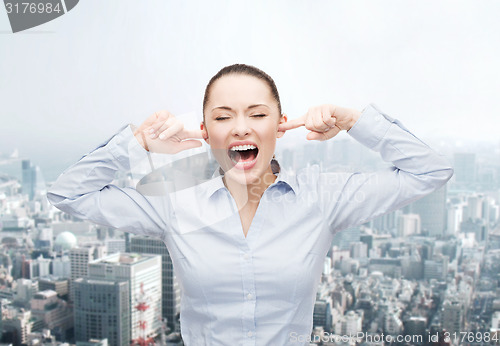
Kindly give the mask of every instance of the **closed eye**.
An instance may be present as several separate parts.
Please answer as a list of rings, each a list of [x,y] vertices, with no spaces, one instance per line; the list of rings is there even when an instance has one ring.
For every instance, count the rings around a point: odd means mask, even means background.
[[[266,114],[254,114],[256,115],[252,115],[252,117],[264,117],[268,115]]]
[[[219,116],[214,119],[219,121],[222,120],[230,119],[228,118],[230,117],[225,116]]]

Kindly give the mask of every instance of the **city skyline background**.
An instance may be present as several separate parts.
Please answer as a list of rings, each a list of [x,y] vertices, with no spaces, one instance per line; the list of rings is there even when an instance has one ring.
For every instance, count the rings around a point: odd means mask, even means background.
[[[398,119],[417,136],[448,157],[456,173],[445,186],[412,204],[336,234],[325,259],[313,313],[314,334],[319,336],[323,331],[340,335],[355,335],[361,331],[373,334],[427,336],[446,330],[451,333],[469,332],[476,336],[500,330],[500,174],[499,105],[495,102],[500,86],[499,44],[497,38],[500,3],[492,1],[315,1],[309,3],[297,0],[247,3],[223,1],[178,3],[156,0],[146,2],[85,0],[67,14],[39,27],[12,35],[5,12],[0,5],[0,228],[2,235],[0,256],[1,342],[45,337],[45,342],[86,341],[91,337],[102,339],[98,344],[119,344],[117,333],[128,341],[151,316],[157,325],[149,335],[164,344],[180,346],[180,289],[170,256],[162,240],[138,237],[73,217],[51,206],[46,197],[47,188],[63,170],[110,137],[126,123],[138,124],[155,111],[166,108],[183,119],[187,127],[199,126],[203,91],[210,77],[225,65],[240,62],[254,65],[269,73],[276,81],[285,113],[292,119],[302,115],[308,107],[327,102],[361,109],[372,102],[390,116]],[[277,156],[282,168],[295,171],[317,162],[324,171],[372,171],[386,165],[377,153],[371,152],[344,133],[327,142],[307,142],[305,128],[291,131],[278,141]],[[156,172],[191,172],[210,177],[217,166],[200,155],[188,160],[175,159],[193,152],[184,152],[177,156],[151,155],[156,169],[163,160],[172,162]],[[131,174],[119,171],[113,184],[119,187],[134,186],[147,196],[159,175],[143,176],[142,166],[134,163]],[[141,258],[154,258],[156,268],[146,268],[154,277],[141,270]],[[111,274],[128,267],[132,270],[126,277]],[[146,309],[146,297],[155,296],[152,309]],[[101,309],[110,304],[118,309]]]
[[[285,113],[291,118],[301,116],[308,107],[323,103],[332,103],[361,109],[372,101],[389,115],[398,119],[419,137],[438,139],[441,145],[469,151],[473,142],[489,142],[499,151],[500,105],[494,100],[500,89],[499,41],[494,39],[500,28],[498,18],[500,2],[445,1],[433,2],[362,1],[358,2],[318,1],[313,4],[299,1],[256,2],[251,4],[222,1],[191,3],[152,1],[145,5],[130,0],[101,2],[89,0],[78,4],[71,12],[49,23],[12,35],[5,10],[0,10],[0,81],[1,108],[0,153],[7,156],[18,148],[20,157],[27,157],[40,166],[50,182],[66,167],[107,139],[126,123],[138,124],[156,110],[167,109],[178,115],[188,113],[187,126],[197,126],[200,120],[203,91],[210,77],[225,65],[240,62],[251,64],[263,69],[276,80]],[[288,133],[277,146],[300,146],[306,143],[305,129]]]

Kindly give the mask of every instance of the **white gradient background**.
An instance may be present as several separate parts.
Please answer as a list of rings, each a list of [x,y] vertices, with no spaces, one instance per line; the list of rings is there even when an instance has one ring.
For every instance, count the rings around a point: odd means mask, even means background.
[[[18,147],[21,156],[29,157],[42,167],[50,162],[70,163],[111,135],[124,124],[140,122],[156,110],[167,109],[177,114],[195,111],[200,120],[203,92],[208,79],[223,66],[238,62],[253,64],[267,72],[275,79],[281,95],[284,111],[292,118],[299,116],[311,106],[321,103],[332,103],[360,108],[372,101],[390,115],[399,119],[417,135],[460,145],[473,141],[490,141],[499,147],[500,117],[500,20],[500,1],[494,1],[299,1],[208,1],[186,2],[158,0],[82,0],[71,12],[51,22],[24,32],[12,34],[5,9],[0,7],[0,152],[7,153]]]

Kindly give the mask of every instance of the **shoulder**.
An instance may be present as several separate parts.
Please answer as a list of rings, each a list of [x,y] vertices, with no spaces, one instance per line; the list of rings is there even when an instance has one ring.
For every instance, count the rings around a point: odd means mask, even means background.
[[[336,190],[341,189],[344,184],[356,173],[346,172],[332,172],[324,171],[317,163],[303,168],[297,171],[293,178],[294,178],[299,189],[304,193],[315,191]]]

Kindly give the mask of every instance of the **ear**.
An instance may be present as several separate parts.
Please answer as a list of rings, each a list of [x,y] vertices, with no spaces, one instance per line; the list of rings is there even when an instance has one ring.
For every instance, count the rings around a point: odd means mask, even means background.
[[[286,114],[282,114],[281,118],[280,119],[279,125],[283,124],[283,123],[287,122],[287,118]],[[275,137],[280,138],[285,134],[285,131],[279,131],[278,129],[277,136]]]
[[[202,121],[200,124],[200,129],[202,132],[202,136],[204,140],[205,140],[207,144],[211,144],[209,142],[208,133],[206,129],[206,127]]]

